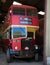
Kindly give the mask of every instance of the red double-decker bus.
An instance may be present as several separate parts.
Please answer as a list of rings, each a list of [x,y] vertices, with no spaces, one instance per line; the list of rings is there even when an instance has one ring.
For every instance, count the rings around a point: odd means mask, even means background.
[[[2,40],[3,38],[2,45],[3,48],[6,52],[7,56],[7,60],[9,63],[12,55],[18,58],[28,58],[33,57],[35,52],[34,53],[35,49],[35,46],[34,48],[35,42],[35,33],[39,28],[38,17],[37,13],[37,9],[35,7],[24,5],[11,5],[10,7],[7,15],[4,23],[2,27],[2,33],[3,31],[2,36]]]

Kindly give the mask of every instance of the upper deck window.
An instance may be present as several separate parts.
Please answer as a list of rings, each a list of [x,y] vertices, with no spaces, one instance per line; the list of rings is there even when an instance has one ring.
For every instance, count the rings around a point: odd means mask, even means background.
[[[27,9],[27,15],[30,16],[37,16],[37,10],[35,9]]]
[[[21,8],[13,8],[13,14],[16,15],[25,15],[25,9]]]

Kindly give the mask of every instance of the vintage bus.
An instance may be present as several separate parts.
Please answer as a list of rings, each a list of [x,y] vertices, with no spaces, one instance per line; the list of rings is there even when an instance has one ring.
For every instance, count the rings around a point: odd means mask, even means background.
[[[35,7],[24,5],[11,5],[9,9],[8,13],[5,19],[5,21],[2,27],[2,40],[3,38],[2,42],[2,46],[4,51],[6,51],[7,57],[7,61],[10,62],[11,56],[15,56],[17,58],[29,58],[34,56],[35,52],[35,48],[38,49],[38,48],[35,44],[35,33],[39,28],[38,17],[37,13],[37,9]]]

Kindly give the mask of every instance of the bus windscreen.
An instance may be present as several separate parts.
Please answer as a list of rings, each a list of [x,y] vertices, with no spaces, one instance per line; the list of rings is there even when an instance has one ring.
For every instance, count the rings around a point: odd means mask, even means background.
[[[15,38],[26,37],[26,32],[27,34],[26,29],[26,27],[14,27],[12,28],[13,34],[13,38]]]

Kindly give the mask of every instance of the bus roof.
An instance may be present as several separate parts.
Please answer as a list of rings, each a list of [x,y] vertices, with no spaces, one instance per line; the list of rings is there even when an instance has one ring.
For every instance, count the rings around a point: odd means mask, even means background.
[[[26,5],[11,5],[10,8],[16,7],[25,8],[29,8],[36,9],[38,8]]]

